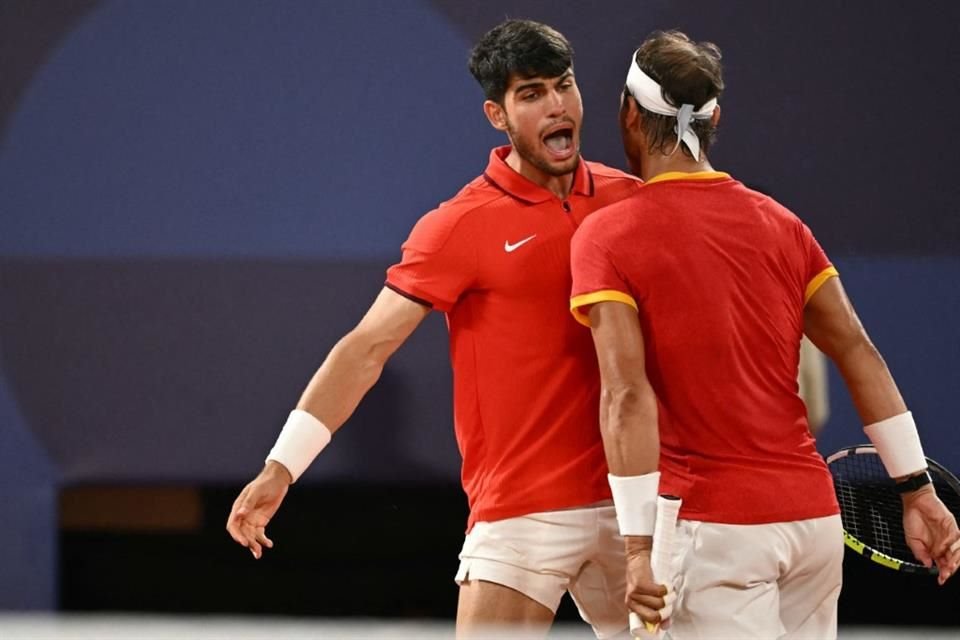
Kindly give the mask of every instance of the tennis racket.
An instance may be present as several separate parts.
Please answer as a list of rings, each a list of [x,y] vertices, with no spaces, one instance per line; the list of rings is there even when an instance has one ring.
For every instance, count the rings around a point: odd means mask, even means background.
[[[928,568],[918,562],[906,542],[903,526],[903,514],[901,498],[874,447],[869,444],[843,448],[825,459],[833,478],[837,498],[839,502],[846,546],[868,559],[887,568],[907,573],[937,575],[938,571],[935,566]],[[927,457],[928,470],[938,496],[950,512],[960,520],[960,482],[949,470]]]
[[[676,496],[660,495],[657,500],[657,509],[654,527],[653,542],[651,553],[651,567],[655,583],[667,585],[668,589],[672,588],[673,577],[672,557],[673,559],[677,519],[682,500]],[[631,611],[629,615],[629,624],[632,637],[659,637],[659,624],[646,623],[635,613]]]

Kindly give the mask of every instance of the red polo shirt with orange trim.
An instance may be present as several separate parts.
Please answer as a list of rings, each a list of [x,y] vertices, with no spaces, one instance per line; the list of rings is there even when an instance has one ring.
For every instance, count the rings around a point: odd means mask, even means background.
[[[588,325],[587,307],[601,301],[617,301],[637,308],[644,337],[646,371],[657,396],[661,447],[661,492],[683,497],[681,518],[735,524],[782,522],[834,515],[839,512],[831,479],[808,428],[805,407],[798,395],[797,377],[804,304],[826,280],[838,274],[805,224],[779,203],[718,172],[661,174],[648,182],[634,196],[593,215],[576,234],[572,246],[573,297],[570,305],[576,317]]]
[[[463,458],[462,481],[471,508],[468,529],[476,522],[497,520],[532,513],[584,505],[610,498],[598,421],[599,381],[591,338],[568,313],[570,242],[574,232],[591,212],[635,193],[641,184],[635,177],[596,163],[580,160],[569,197],[565,201],[513,171],[504,161],[511,148],[493,149],[485,173],[468,184],[454,198],[422,217],[403,246],[402,261],[388,270],[386,287],[447,314],[454,383],[454,415],[456,438]]]

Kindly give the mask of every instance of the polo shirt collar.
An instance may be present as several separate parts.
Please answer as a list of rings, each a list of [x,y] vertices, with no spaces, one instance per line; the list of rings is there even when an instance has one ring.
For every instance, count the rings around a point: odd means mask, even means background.
[[[528,179],[510,167],[505,161],[511,150],[511,145],[505,145],[491,150],[489,162],[484,174],[487,179],[501,189],[516,198],[531,203],[540,203],[557,198],[552,192]],[[590,197],[594,193],[592,176],[585,160],[581,156],[574,173],[573,187],[571,193]]]
[[[672,171],[659,174],[646,181],[645,184],[648,185],[660,182],[683,180],[709,180],[730,179],[731,177],[728,173],[716,171],[685,172],[677,171]]]

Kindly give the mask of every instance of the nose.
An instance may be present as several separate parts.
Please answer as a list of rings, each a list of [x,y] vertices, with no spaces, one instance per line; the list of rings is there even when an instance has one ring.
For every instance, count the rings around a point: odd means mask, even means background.
[[[550,116],[558,116],[566,114],[566,106],[562,94],[558,91],[554,90],[549,92],[548,101],[549,99]]]

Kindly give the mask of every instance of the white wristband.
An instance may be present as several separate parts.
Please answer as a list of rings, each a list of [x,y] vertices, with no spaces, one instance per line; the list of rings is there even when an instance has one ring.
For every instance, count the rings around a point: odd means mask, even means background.
[[[638,476],[620,476],[608,475],[608,481],[610,485],[621,535],[642,536],[653,536],[659,487],[660,471]]]
[[[889,475],[894,478],[908,475],[927,469],[927,464],[912,414],[909,411],[863,427],[864,431],[875,448]]]
[[[295,409],[290,414],[274,446],[270,452],[266,460],[273,460],[282,464],[287,468],[295,482],[331,440],[331,432],[323,423],[306,411]]]

